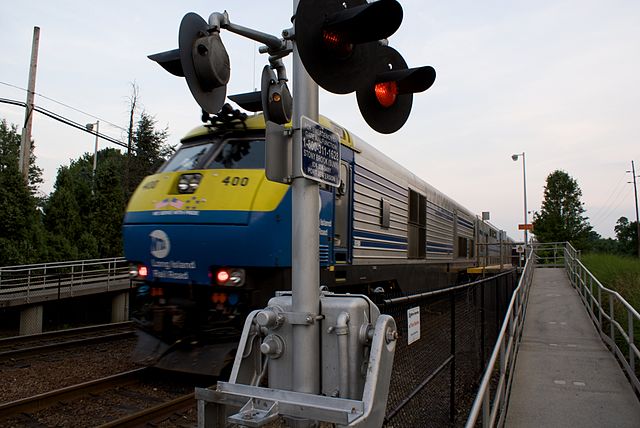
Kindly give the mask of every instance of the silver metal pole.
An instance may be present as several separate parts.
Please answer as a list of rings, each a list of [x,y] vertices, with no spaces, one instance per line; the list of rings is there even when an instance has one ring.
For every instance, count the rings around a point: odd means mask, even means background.
[[[39,43],[40,27],[34,27],[32,44],[31,59],[29,73],[29,78],[24,123],[21,135],[21,144],[19,168],[26,182],[28,182],[31,148],[32,115],[34,103],[35,88]]]
[[[523,151],[522,155],[523,167],[523,174],[524,196],[524,218],[525,228],[524,232],[525,248],[528,243],[528,230],[526,229],[528,222],[527,199],[526,173],[525,153]],[[525,253],[526,255],[526,250]]]
[[[301,176],[302,166],[302,146],[301,115],[318,122],[318,86],[310,77],[303,66],[294,41],[293,64],[293,90],[294,94],[293,113],[293,164],[294,178],[292,188],[292,308],[294,313],[319,314],[319,192],[317,183]],[[319,325],[314,320],[313,324],[293,326],[293,387],[295,391],[316,394],[320,393],[319,332]],[[300,0],[293,0],[294,16]]]

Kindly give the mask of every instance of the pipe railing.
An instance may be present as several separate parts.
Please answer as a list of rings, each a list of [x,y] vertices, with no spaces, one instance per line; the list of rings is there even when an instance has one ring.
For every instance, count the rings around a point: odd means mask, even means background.
[[[465,427],[474,427],[481,416],[482,418],[482,426],[486,427],[503,424],[506,413],[506,408],[515,366],[515,360],[522,333],[529,292],[536,260],[534,251],[529,251],[527,260],[517,287],[513,294],[492,354],[490,358]]]
[[[566,269],[570,281],[577,291],[592,321],[596,327],[603,341],[617,358],[624,369],[636,393],[640,395],[640,381],[638,377],[638,361],[640,361],[640,350],[636,344],[638,340],[634,331],[634,323],[636,328],[640,327],[640,314],[617,292],[603,286],[600,282],[584,265],[579,259],[579,253],[568,242],[565,252]]]
[[[90,286],[97,283],[107,284],[107,288],[115,281],[127,280],[129,276],[129,264],[123,257],[111,258],[69,261],[61,262],[0,267],[0,296],[6,295],[24,294],[28,297],[35,292],[64,288],[72,292],[77,288]]]

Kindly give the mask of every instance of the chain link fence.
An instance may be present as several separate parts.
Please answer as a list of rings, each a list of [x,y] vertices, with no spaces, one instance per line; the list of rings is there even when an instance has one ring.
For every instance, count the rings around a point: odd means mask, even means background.
[[[464,424],[486,364],[486,360],[491,354],[513,291],[517,285],[517,273],[515,269],[492,277],[447,289],[409,295],[385,296],[384,300],[377,302],[382,312],[393,316],[398,326],[399,338],[396,349],[385,420],[385,427],[436,426],[458,426]],[[419,309],[419,326],[415,323]]]

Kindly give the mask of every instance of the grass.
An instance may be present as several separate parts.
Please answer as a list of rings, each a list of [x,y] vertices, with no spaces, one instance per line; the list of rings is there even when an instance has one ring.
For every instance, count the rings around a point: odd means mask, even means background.
[[[606,287],[616,291],[632,306],[637,310],[640,310],[640,259],[608,254],[586,254],[581,257],[582,262],[593,275]]]

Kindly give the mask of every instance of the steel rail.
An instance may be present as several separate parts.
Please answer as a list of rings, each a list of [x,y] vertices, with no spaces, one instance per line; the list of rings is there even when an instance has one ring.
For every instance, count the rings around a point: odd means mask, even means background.
[[[94,380],[25,398],[5,403],[0,405],[0,418],[6,418],[23,412],[32,413],[47,408],[63,400],[70,399],[90,393],[103,391],[116,386],[128,385],[138,382],[141,377],[152,369],[145,367]]]
[[[132,327],[133,323],[130,321],[125,321],[123,322],[101,324],[65,329],[54,330],[46,332],[26,335],[14,336],[0,338],[0,348],[33,340],[47,339],[68,336],[74,334],[85,334],[104,330],[128,327]]]
[[[19,356],[22,357],[39,354],[45,351],[59,350],[69,348],[80,345],[85,345],[105,342],[127,338],[135,335],[135,330],[120,332],[70,340],[33,346],[25,348],[11,349],[4,351],[0,351],[0,360],[9,357],[14,358]]]
[[[151,423],[167,417],[176,412],[187,409],[196,405],[195,397],[195,393],[190,393],[172,400],[127,416],[98,426],[98,428],[112,428],[116,427],[123,428],[131,428],[145,426]]]

